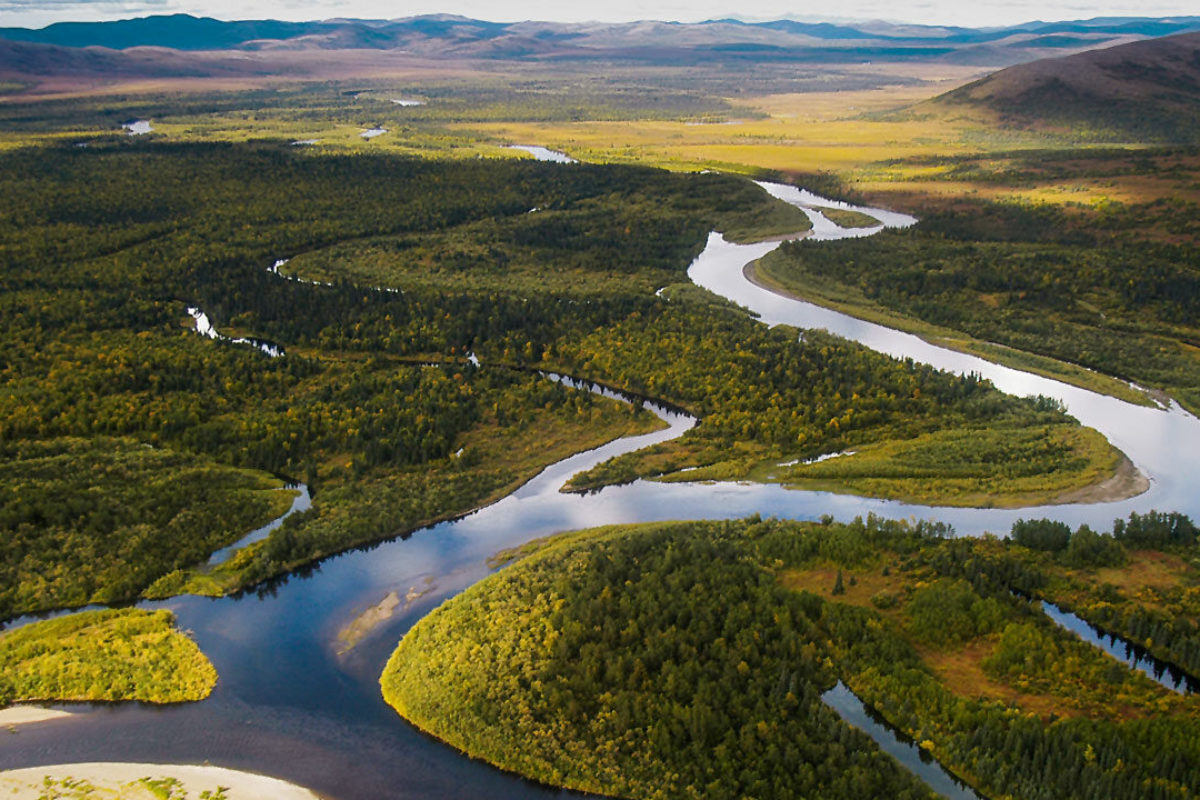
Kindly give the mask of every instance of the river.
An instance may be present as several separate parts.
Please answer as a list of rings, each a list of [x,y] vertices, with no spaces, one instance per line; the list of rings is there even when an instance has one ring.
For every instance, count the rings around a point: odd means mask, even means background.
[[[75,706],[73,717],[23,727],[0,747],[0,769],[79,761],[202,762],[278,776],[339,800],[391,798],[533,798],[574,795],[534,784],[463,757],[404,723],[382,700],[377,681],[388,656],[404,633],[433,607],[489,573],[487,558],[499,550],[560,531],[606,524],[687,518],[737,518],[754,513],[805,520],[829,513],[841,520],[872,512],[891,517],[925,517],[948,521],[962,533],[1006,532],[1015,518],[1045,516],[1107,529],[1114,517],[1157,507],[1200,515],[1200,498],[1187,490],[1187,479],[1200,465],[1200,424],[1178,408],[1158,410],[1139,407],[930,345],[919,339],[766,292],[744,279],[743,266],[778,245],[731,245],[715,233],[688,273],[695,282],[753,309],[767,323],[823,327],[883,351],[959,372],[980,372],[1006,392],[1057,396],[1084,422],[1102,431],[1152,479],[1149,493],[1120,503],[1014,510],[934,508],[820,492],[799,492],[772,485],[636,482],[584,495],[559,493],[558,489],[570,475],[616,455],[681,435],[695,420],[664,408],[654,409],[669,425],[661,431],[619,440],[554,464],[508,497],[466,517],[334,557],[259,592],[231,598],[182,597],[141,606],[172,609],[214,663],[221,677],[212,697],[204,702],[159,708],[134,704]],[[406,601],[347,654],[338,656],[337,632],[393,592]],[[898,215],[884,222],[903,224],[912,219]],[[822,224],[819,236],[837,235]]]

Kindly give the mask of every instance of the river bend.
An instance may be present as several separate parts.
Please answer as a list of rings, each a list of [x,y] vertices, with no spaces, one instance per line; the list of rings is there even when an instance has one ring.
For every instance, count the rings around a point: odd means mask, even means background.
[[[558,492],[568,476],[615,456],[681,435],[695,420],[663,408],[654,409],[669,425],[654,433],[622,439],[556,463],[506,498],[466,517],[334,557],[260,592],[231,598],[182,597],[141,606],[171,608],[213,661],[221,677],[212,697],[201,703],[156,707],[128,704],[76,707],[72,717],[24,727],[0,748],[0,769],[79,761],[205,762],[277,776],[339,800],[391,798],[540,798],[572,795],[530,783],[466,758],[428,738],[399,718],[382,700],[377,680],[397,640],[433,607],[488,574],[487,558],[501,549],[564,530],[607,524],[686,518],[737,518],[754,513],[805,520],[829,513],[841,520],[872,512],[889,517],[933,518],[953,524],[960,533],[1006,532],[1016,518],[1044,516],[1107,530],[1113,518],[1154,508],[1200,515],[1200,496],[1189,477],[1200,473],[1200,422],[1178,408],[1147,409],[929,344],[921,339],[762,290],[743,277],[743,266],[778,244],[733,245],[715,233],[688,272],[693,281],[756,312],[765,323],[824,328],[878,350],[961,373],[978,372],[1008,393],[1056,396],[1081,421],[1101,431],[1151,478],[1148,493],[1116,503],[1011,510],[942,508],[744,483],[689,484],[640,481],[583,495]],[[392,592],[408,600],[346,655],[337,655],[337,632]],[[801,205],[839,205],[788,187],[764,185],[772,194]],[[849,235],[811,208],[815,240]],[[862,209],[887,225],[911,225],[912,218],[880,210]]]

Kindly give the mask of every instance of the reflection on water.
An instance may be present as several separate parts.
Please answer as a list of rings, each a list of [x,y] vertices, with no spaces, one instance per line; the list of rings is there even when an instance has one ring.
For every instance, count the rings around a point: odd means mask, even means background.
[[[835,687],[822,694],[821,700],[835,710],[844,721],[864,732],[879,745],[882,750],[895,758],[902,765],[928,785],[933,791],[950,800],[980,800],[979,796],[970,788],[944,769],[929,753],[918,746],[909,738],[889,724],[882,716],[867,706],[840,680]]]
[[[560,493],[567,478],[614,456],[677,437],[696,423],[692,417],[663,408],[651,408],[669,424],[666,429],[609,443],[554,464],[512,494],[473,514],[339,555],[258,591],[231,598],[182,597],[141,606],[172,609],[213,661],[221,677],[213,697],[203,703],[159,709],[136,706],[105,707],[71,719],[29,727],[0,747],[0,768],[85,760],[201,762],[256,771],[291,780],[334,798],[446,798],[571,796],[499,772],[432,741],[398,718],[379,696],[378,677],[397,640],[435,606],[488,574],[487,559],[497,551],[561,531],[607,524],[678,519],[730,519],[754,514],[811,520],[827,513],[843,520],[872,512],[887,517],[918,517],[950,522],[960,533],[1007,532],[1015,519],[1044,516],[1106,530],[1113,518],[1156,507],[1200,515],[1200,493],[1193,493],[1186,476],[1200,473],[1200,427],[1194,418],[1174,407],[1165,411],[1138,407],[930,345],[920,339],[766,292],[743,278],[743,266],[778,245],[731,245],[715,233],[688,273],[696,283],[755,310],[766,323],[826,328],[882,351],[959,372],[979,372],[1005,391],[1019,395],[1044,394],[1060,398],[1081,421],[1102,431],[1152,478],[1152,490],[1140,497],[1117,503],[1014,510],[937,508],[826,493],[793,491],[777,485],[636,482],[585,495]],[[336,656],[337,633],[361,611],[392,591],[400,594],[430,575],[437,588],[385,622],[342,659]],[[767,186],[768,190],[808,204],[838,206],[826,200]],[[911,218],[865,209],[886,225],[911,224]],[[834,236],[822,222],[814,238]],[[395,532],[381,528],[381,540]]]
[[[1144,648],[1114,634],[1106,633],[1074,614],[1046,601],[1041,601],[1042,608],[1046,615],[1061,627],[1074,633],[1084,641],[1101,649],[1113,657],[1136,669],[1164,687],[1182,694],[1190,694],[1200,692],[1200,682],[1175,665],[1156,658]]]
[[[713,232],[707,246],[689,269],[689,277],[696,283],[753,311],[765,324],[824,329],[897,358],[907,358],[959,374],[978,373],[1002,391],[1017,396],[1044,395],[1058,399],[1082,423],[1101,432],[1151,480],[1150,490],[1137,497],[1110,503],[1039,507],[1015,515],[978,510],[965,515],[941,510],[931,513],[954,524],[963,532],[975,533],[985,529],[1006,533],[1017,516],[1058,518],[1075,526],[1085,522],[1098,529],[1107,530],[1115,518],[1156,509],[1170,509],[1200,517],[1200,492],[1195,491],[1193,475],[1200,474],[1200,421],[1174,404],[1165,409],[1139,406],[931,344],[917,337],[809,303],[780,296],[751,282],[744,274],[744,266],[779,247],[775,242],[746,245],[732,244]],[[768,191],[789,202],[844,207],[874,215],[891,228],[911,224],[913,218],[877,209],[857,209],[779,184],[763,184]],[[834,233],[813,238],[838,238]]]
[[[536,160],[567,164],[578,163],[576,159],[572,158],[564,153],[539,146],[523,145],[507,145],[505,149],[512,149],[524,151],[534,156]]]
[[[211,339],[230,342],[236,344],[248,344],[258,349],[270,357],[274,358],[284,355],[283,348],[267,341],[254,338],[232,338],[219,333],[206,313],[195,307],[187,307],[187,313],[194,318],[196,333]]]
[[[261,527],[252,531],[233,544],[212,554],[207,563],[208,567],[216,566],[225,562],[237,551],[253,543],[266,538],[284,522],[291,515],[311,508],[311,501],[308,486],[302,483],[293,483],[287,485],[284,489],[297,491],[297,494],[288,510],[284,514]]]

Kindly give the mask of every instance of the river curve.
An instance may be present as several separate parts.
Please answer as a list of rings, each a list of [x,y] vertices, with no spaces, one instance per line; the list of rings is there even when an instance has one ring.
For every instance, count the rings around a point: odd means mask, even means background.
[[[778,245],[729,245],[715,233],[689,272],[694,281],[759,313],[765,323],[825,328],[886,352],[959,372],[979,372],[1006,392],[1058,396],[1082,422],[1099,429],[1151,477],[1152,489],[1143,496],[1116,503],[1015,510],[939,508],[755,484],[668,484],[640,481],[582,496],[557,491],[567,478],[610,457],[677,436],[693,423],[690,418],[660,409],[670,428],[620,440],[554,464],[508,497],[469,516],[331,558],[266,590],[234,598],[184,597],[140,605],[171,608],[215,664],[221,677],[212,698],[200,703],[158,708],[132,704],[84,706],[79,714],[23,728],[0,748],[0,769],[77,761],[208,762],[285,778],[333,798],[535,798],[573,795],[536,785],[465,758],[404,723],[381,699],[377,679],[398,638],[437,604],[488,574],[487,560],[495,551],[563,530],[606,524],[688,518],[735,518],[754,513],[809,520],[828,513],[842,519],[872,512],[891,517],[926,517],[950,522],[962,533],[1005,532],[1017,517],[1044,516],[1106,528],[1114,517],[1158,507],[1197,515],[1200,498],[1189,497],[1186,478],[1200,462],[1200,423],[1183,411],[1146,409],[934,346],[920,339],[766,292],[744,279],[742,266]],[[393,591],[407,597],[415,587],[425,587],[344,657],[336,654],[337,631]],[[833,232],[818,227],[814,239]]]

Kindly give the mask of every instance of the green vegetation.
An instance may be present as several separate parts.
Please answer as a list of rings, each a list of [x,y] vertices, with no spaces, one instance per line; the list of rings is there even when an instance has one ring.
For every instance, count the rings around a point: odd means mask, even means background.
[[[410,721],[469,754],[536,779],[580,790],[625,797],[868,796],[928,797],[928,791],[820,702],[819,691],[832,685],[833,675],[804,634],[811,626],[800,602],[748,557],[738,529],[710,524],[605,529],[551,540],[545,548],[470,589],[417,623],[389,662],[382,680],[385,699]]]
[[[196,563],[288,509],[294,493],[274,490],[280,482],[263,473],[217,465],[207,458],[160,449],[129,439],[93,438],[59,438],[0,443],[0,618],[92,602],[112,602],[132,598],[163,574]]]
[[[777,260],[755,262],[748,273],[753,282],[778,293],[817,303],[849,315],[917,335],[934,344],[972,354],[1009,367],[1058,380],[1132,403],[1147,406],[1154,404],[1147,394],[1126,382],[1083,367],[1010,347],[973,338],[961,332],[942,327],[893,311],[866,297],[863,291],[857,287],[839,282],[836,277],[830,278],[799,272],[783,265]]]
[[[830,207],[821,206],[816,208],[821,214],[840,227],[853,229],[875,227],[881,224],[877,219],[861,212]]]
[[[0,705],[18,701],[107,701],[134,700],[156,703],[195,701],[207,697],[217,681],[216,670],[191,639],[173,628],[174,617],[170,612],[126,609],[84,612],[29,624],[0,636]]]
[[[1010,428],[1000,420],[988,420],[987,425],[976,427],[968,423],[958,428],[922,434],[910,439],[858,446],[856,450],[824,461],[763,468],[769,478],[791,487],[889,497],[916,503],[973,506],[1027,506],[1060,501],[1082,486],[1100,482],[1114,475],[1122,457],[1098,432],[1059,422],[1036,427],[1023,415],[1015,415]]]
[[[818,695],[838,679],[983,795],[1019,798],[1185,798],[1196,784],[1200,708],[1062,630],[1020,593],[1047,581],[1031,550],[1013,541],[955,539],[943,526],[889,522],[872,517],[849,524],[766,521],[671,523],[600,529],[564,535],[507,555],[519,560],[436,609],[404,637],[381,678],[385,699],[414,724],[474,756],[537,779],[578,789],[628,797],[785,795],[833,797],[920,794],[920,786],[830,714]],[[1136,517],[1116,528],[1185,530],[1178,518],[1155,514],[1149,527]],[[1067,537],[1104,540],[1103,549],[1124,548],[1112,535],[1085,531]]]
[[[958,429],[1030,433],[1071,424],[1059,411],[1004,397],[972,378],[960,379],[892,360],[828,336],[767,329],[704,292],[680,284],[711,229],[760,234],[796,229],[798,214],[742,178],[583,164],[567,167],[512,158],[448,161],[304,150],[276,142],[207,145],[115,140],[91,146],[17,149],[0,154],[1,314],[5,320],[0,378],[0,442],[14,454],[77,439],[81,454],[119,436],[129,450],[147,444],[188,464],[264,471],[303,479],[313,490],[314,508],[209,573],[193,566],[232,538],[233,522],[192,507],[186,548],[129,552],[123,568],[97,563],[103,579],[66,567],[90,558],[85,539],[62,534],[67,550],[53,563],[28,562],[14,590],[14,609],[183,591],[217,594],[245,587],[331,553],[468,511],[503,495],[557,457],[657,424],[648,414],[546,381],[526,370],[547,367],[677,403],[704,416],[703,424],[676,443],[600,469],[597,480],[698,466],[742,476],[763,463]],[[1112,454],[1065,435],[1036,468],[1056,486],[1087,483],[1111,464]],[[262,337],[285,346],[286,356],[272,359],[251,348],[206,340],[187,331],[186,305],[198,305],[228,334]],[[26,514],[24,540],[39,539],[53,522]],[[981,466],[978,480],[1003,489],[1005,466]],[[333,285],[288,280],[266,269],[281,257],[292,257],[281,271]],[[172,518],[163,509],[150,519],[119,519],[160,529]],[[10,467],[15,482],[36,464],[26,458]],[[73,494],[95,491],[85,476],[68,484]],[[123,496],[135,496],[136,473],[125,470]],[[72,500],[65,505],[87,515],[93,501]],[[106,530],[96,514],[80,530]]]
[[[1196,676],[1200,674],[1200,557],[1195,549],[1199,532],[1187,517],[1182,515],[1151,512],[1145,515],[1134,514],[1127,520],[1116,520],[1112,536],[1098,534],[1085,527],[1072,532],[1064,526],[1043,521],[1025,521],[1014,527],[1014,539],[1030,549],[1023,561],[1041,576],[1023,588],[1068,609],[1102,630],[1118,634],[1136,646]],[[1046,553],[1053,554],[1053,563],[1046,562]]]
[[[829,298],[863,314],[891,313],[973,337],[962,346],[988,358],[1007,361],[1011,355],[977,342],[984,339],[1165,390],[1190,409],[1200,408],[1200,381],[1195,347],[1197,299],[1200,295],[1200,263],[1195,246],[1174,241],[1147,241],[1136,229],[1165,223],[1175,210],[1166,202],[1132,207],[1111,203],[1081,218],[1050,206],[966,202],[930,214],[913,230],[885,232],[871,238],[830,243],[790,242],[762,260],[757,270],[765,281],[819,301]],[[1066,379],[1089,386],[1077,373]]]
[[[1098,434],[1082,430],[1046,400],[1021,400],[1000,395],[975,376],[957,379],[928,368],[900,362],[819,331],[806,331],[800,343],[794,330],[781,327],[769,330],[722,306],[675,297],[666,307],[557,348],[551,361],[566,370],[665,397],[699,413],[704,423],[676,440],[610,460],[573,478],[570,487],[579,490],[649,475],[688,480],[759,479],[799,486],[947,504],[1024,504],[1053,500],[1071,490],[1111,477],[1121,457]],[[779,466],[845,450],[862,451],[857,455],[809,465]]]

